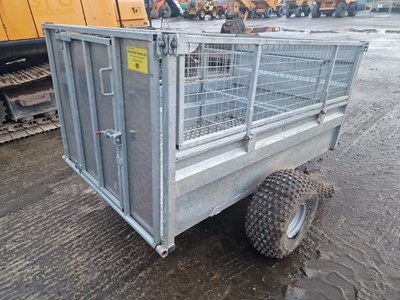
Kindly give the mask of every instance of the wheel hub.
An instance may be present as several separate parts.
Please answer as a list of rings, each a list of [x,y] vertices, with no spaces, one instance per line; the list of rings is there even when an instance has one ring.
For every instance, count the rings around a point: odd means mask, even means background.
[[[298,233],[301,229],[305,220],[307,209],[306,205],[304,202],[298,209],[288,227],[286,234],[289,239],[291,239],[295,238]]]

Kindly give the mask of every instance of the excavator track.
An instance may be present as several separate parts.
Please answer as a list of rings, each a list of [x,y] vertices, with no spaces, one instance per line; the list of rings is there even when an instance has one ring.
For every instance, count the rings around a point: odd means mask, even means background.
[[[56,111],[48,112],[37,116],[25,118],[16,122],[5,118],[7,111],[5,103],[0,103],[0,122],[4,121],[0,125],[0,144],[27,137],[59,128],[59,123]],[[41,82],[48,79],[51,75],[49,63],[45,62],[40,64],[32,66],[12,72],[3,74],[0,75],[0,94],[2,91],[6,92],[11,90],[20,89],[22,90],[31,88],[32,83]]]
[[[60,127],[59,122],[56,116],[50,117],[43,117],[35,118],[30,121],[25,123],[21,123],[11,122],[0,125],[0,144],[13,141],[19,139],[24,138],[41,133],[50,131],[58,129]]]
[[[33,66],[20,70],[10,73],[0,75],[0,90],[14,88],[21,85],[28,84],[33,83],[31,82],[42,80],[48,77],[50,77],[51,73],[49,64],[50,63],[46,62],[41,64]]]

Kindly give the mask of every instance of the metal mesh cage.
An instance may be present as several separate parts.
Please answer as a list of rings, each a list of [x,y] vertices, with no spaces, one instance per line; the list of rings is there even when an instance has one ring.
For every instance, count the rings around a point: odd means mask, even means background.
[[[264,124],[268,118],[282,114],[289,114],[303,108],[324,102],[325,98],[332,99],[346,95],[348,84],[351,80],[356,52],[356,48],[349,46],[343,46],[303,44],[267,44],[263,46],[243,44],[220,44],[187,42],[184,64],[184,117],[181,141],[185,142],[218,132],[228,130],[235,132]]]

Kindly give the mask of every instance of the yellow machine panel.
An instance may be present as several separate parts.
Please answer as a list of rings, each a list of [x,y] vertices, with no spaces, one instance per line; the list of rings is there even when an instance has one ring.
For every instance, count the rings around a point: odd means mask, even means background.
[[[84,12],[87,25],[92,26],[97,26],[114,27],[118,26],[114,8],[113,3],[116,1],[104,0],[82,0],[82,5]]]
[[[119,20],[115,1],[105,0],[81,0],[87,25],[90,26],[100,26],[119,27]],[[122,21],[124,26],[137,25],[148,25],[148,22],[143,0],[120,0],[119,4]]]
[[[143,25],[148,25],[148,21],[143,0],[134,0],[136,1],[128,0],[119,0],[119,4],[121,16],[124,26]],[[117,12],[117,7],[116,9],[115,1],[113,1],[114,7],[115,12]]]
[[[62,24],[86,25],[84,14],[82,10],[82,5],[80,0],[28,0],[30,5],[33,17],[34,18],[37,31],[40,37],[43,37],[43,33],[41,28],[42,24],[46,22],[50,22]]]
[[[2,23],[1,15],[0,17],[0,42],[3,41],[7,41],[8,39],[7,35],[5,31],[3,21]]]
[[[38,37],[38,33],[34,24],[28,4],[26,0],[0,0],[0,12],[4,27],[9,40],[14,40],[36,38]]]

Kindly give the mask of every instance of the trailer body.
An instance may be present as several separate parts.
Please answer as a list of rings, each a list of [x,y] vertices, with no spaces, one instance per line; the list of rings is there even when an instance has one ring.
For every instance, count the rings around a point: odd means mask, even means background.
[[[65,161],[161,255],[165,256],[174,249],[176,236],[210,216],[214,215],[252,193],[266,176],[279,169],[295,168],[329,150],[335,148],[362,52],[366,49],[366,43],[347,41],[342,42],[280,39],[214,34],[190,34],[186,33],[69,26],[46,24],[44,28],[49,55],[56,100],[60,116]]]

